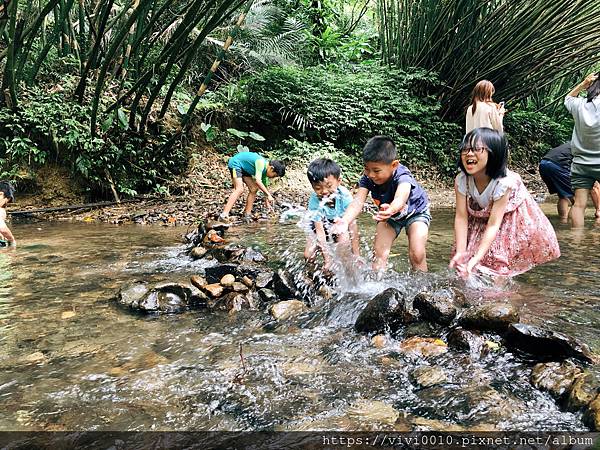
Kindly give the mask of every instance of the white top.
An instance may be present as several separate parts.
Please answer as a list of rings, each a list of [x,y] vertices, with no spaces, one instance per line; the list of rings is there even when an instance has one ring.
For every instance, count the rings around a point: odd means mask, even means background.
[[[455,180],[458,192],[466,196],[472,197],[482,209],[488,207],[493,200],[497,200],[506,194],[507,190],[512,187],[512,181],[508,176],[491,180],[482,193],[479,192],[475,184],[473,177],[467,175],[461,171],[457,176]]]
[[[572,136],[572,148],[573,162],[578,164],[587,165],[600,165],[600,96],[595,98],[589,103],[585,97],[578,97],[566,96],[564,103],[566,108],[572,115],[575,123]]]
[[[468,133],[474,129],[484,127],[491,128],[497,131],[501,134],[503,134],[503,126],[502,119],[495,105],[484,102],[477,102],[475,114],[472,111],[472,104],[468,107],[466,115],[466,133]]]

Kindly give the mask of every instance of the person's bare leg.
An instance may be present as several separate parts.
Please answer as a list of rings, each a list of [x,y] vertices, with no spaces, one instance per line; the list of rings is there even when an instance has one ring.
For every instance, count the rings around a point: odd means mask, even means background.
[[[373,270],[384,270],[387,266],[387,262],[391,249],[392,244],[396,237],[396,233],[393,227],[392,227],[385,222],[379,222],[377,225],[374,246],[374,260],[372,266]]]
[[[557,203],[557,209],[559,217],[561,223],[566,223],[569,215],[569,211],[571,202],[568,198],[559,198],[558,202]]]
[[[592,201],[595,208],[595,215],[596,219],[600,219],[600,183],[596,181],[590,193],[591,197],[592,197]]]
[[[419,270],[425,272],[428,270],[426,258],[426,246],[428,238],[428,227],[426,222],[412,222],[407,231],[409,248],[409,259],[413,270]]]
[[[258,187],[254,179],[251,177],[243,176],[243,182],[247,185],[249,189],[249,193],[246,202],[244,213],[246,215],[251,215],[252,211],[253,205],[256,199]]]
[[[239,197],[243,194],[244,189],[242,179],[232,175],[232,182],[234,190],[233,190],[228,199],[222,213],[223,216],[228,216],[230,212],[234,206]]]
[[[580,189],[575,189],[574,203],[571,209],[572,227],[575,228],[582,228],[584,225],[585,211],[588,197],[589,189],[578,188]]]

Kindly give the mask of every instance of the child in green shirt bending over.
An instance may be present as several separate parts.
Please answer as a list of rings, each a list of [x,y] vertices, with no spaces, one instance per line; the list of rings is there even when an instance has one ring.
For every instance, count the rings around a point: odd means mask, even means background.
[[[258,190],[260,190],[267,196],[266,203],[270,209],[274,199],[267,188],[269,178],[282,177],[285,173],[285,166],[281,161],[275,160],[268,160],[256,153],[252,152],[240,152],[229,159],[228,166],[232,177],[232,181],[234,190],[230,195],[224,208],[219,217],[222,219],[228,218],[230,212],[238,199],[242,194],[244,190],[244,183],[248,186],[249,191],[244,212],[245,219],[251,217],[252,208],[255,201]]]

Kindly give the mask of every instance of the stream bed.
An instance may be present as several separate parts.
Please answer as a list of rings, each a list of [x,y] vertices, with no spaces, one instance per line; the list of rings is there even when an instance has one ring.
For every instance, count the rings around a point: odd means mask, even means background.
[[[538,391],[528,381],[532,363],[502,351],[476,360],[450,352],[427,360],[397,355],[392,338],[381,349],[373,345],[370,338],[353,331],[354,321],[368,300],[388,287],[411,290],[434,279],[454,276],[446,269],[452,241],[453,210],[434,210],[428,248],[429,275],[409,275],[404,232],[395,243],[391,259],[395,272],[380,281],[361,281],[358,286],[336,292],[333,299],[316,302],[309,314],[275,325],[267,312],[244,310],[234,314],[198,310],[176,315],[144,316],[125,312],[108,301],[123,284],[136,280],[183,282],[211,262],[189,259],[182,242],[183,228],[71,223],[12,223],[12,228],[20,247],[0,253],[0,404],[0,430],[359,430],[388,429],[400,431],[418,428],[437,430],[586,430],[579,413],[563,412],[549,394]],[[543,205],[557,231],[563,257],[516,278],[509,286],[494,294],[520,308],[523,321],[570,334],[600,353],[600,228],[589,226],[582,234],[558,223],[552,204]],[[227,240],[257,247],[273,262],[293,266],[300,264],[305,240],[303,231],[293,222],[259,223],[231,228]],[[442,367],[448,376],[445,383],[426,388],[417,386],[412,379],[415,368],[434,365]],[[360,227],[365,248],[372,242],[373,223],[366,215]],[[417,335],[423,331],[416,328],[405,335]]]

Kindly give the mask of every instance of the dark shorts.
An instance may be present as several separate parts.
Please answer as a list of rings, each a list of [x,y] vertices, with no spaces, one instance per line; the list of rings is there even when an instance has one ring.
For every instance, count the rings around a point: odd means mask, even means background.
[[[566,168],[559,165],[552,161],[543,159],[540,163],[539,167],[539,171],[542,179],[547,186],[550,193],[553,194],[557,193],[560,198],[572,198],[574,195],[571,186],[571,174],[570,167]]]
[[[229,170],[232,177],[240,178],[245,177],[251,177],[254,176],[250,174],[240,168],[231,168],[230,166]]]
[[[572,163],[571,168],[571,185],[573,190],[580,189],[584,189],[591,190],[593,187],[596,181],[600,181],[600,166],[596,165],[588,165]]]
[[[403,229],[404,227],[408,233],[408,229],[414,222],[423,222],[429,227],[431,220],[431,215],[429,209],[428,209],[420,213],[416,213],[406,218],[397,219],[391,218],[386,221],[395,231],[397,237]]]

